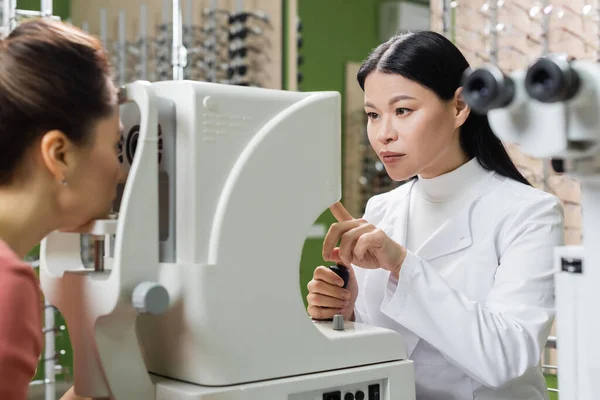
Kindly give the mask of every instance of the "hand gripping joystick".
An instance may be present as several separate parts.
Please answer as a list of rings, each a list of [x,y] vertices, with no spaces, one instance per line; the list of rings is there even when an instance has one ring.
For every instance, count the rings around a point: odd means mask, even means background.
[[[343,279],[344,283],[343,288],[347,288],[348,283],[349,279],[349,273],[348,268],[340,264],[337,264],[333,266],[328,267]]]

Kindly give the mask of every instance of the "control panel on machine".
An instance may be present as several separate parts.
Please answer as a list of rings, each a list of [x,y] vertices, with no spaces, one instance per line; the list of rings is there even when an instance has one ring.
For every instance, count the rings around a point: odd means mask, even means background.
[[[324,393],[322,396],[322,400],[380,400],[381,398],[380,390],[381,386],[378,382],[365,385],[358,385],[355,387],[351,386],[336,390]]]

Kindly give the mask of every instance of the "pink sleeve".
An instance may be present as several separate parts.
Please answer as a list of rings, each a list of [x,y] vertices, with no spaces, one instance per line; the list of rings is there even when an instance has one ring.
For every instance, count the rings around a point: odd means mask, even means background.
[[[23,400],[27,398],[28,387],[29,383],[35,374],[42,348],[41,303],[41,295],[37,278],[32,268],[17,258],[8,256],[0,245],[0,399]]]

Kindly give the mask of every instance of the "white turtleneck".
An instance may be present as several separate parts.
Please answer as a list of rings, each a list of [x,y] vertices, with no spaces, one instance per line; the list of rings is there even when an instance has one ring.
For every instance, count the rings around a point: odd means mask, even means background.
[[[475,157],[458,168],[448,173],[429,179],[419,178],[415,183],[411,194],[406,247],[415,253],[424,243],[430,237],[456,212],[467,197],[470,191],[488,172],[479,163]]]

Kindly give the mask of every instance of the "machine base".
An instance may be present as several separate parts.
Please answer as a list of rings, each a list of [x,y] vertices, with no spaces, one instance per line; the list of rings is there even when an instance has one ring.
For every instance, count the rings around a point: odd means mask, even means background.
[[[239,385],[222,387],[209,387],[180,382],[156,376],[152,376],[157,392],[156,400],[336,400],[343,400],[347,393],[352,393],[355,399],[357,391],[363,391],[365,400],[415,400],[414,371],[413,362],[409,360],[399,361],[345,369]]]

